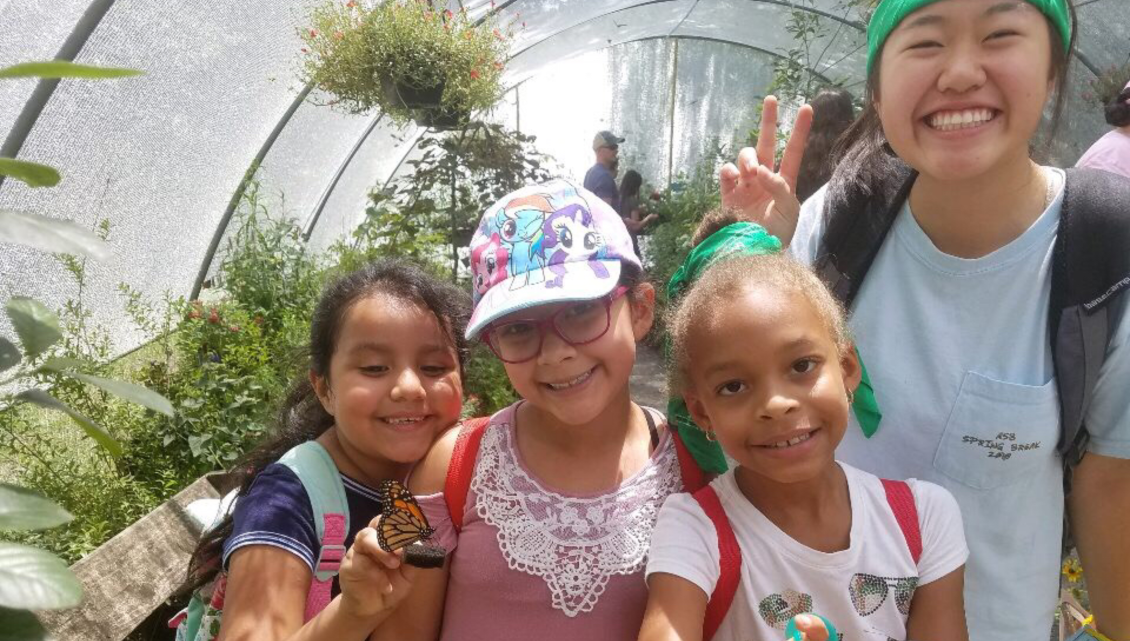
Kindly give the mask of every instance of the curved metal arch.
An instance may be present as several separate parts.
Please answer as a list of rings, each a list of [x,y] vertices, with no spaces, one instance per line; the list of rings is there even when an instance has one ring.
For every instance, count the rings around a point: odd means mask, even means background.
[[[341,163],[331,179],[320,195],[311,215],[307,219],[307,223],[302,235],[304,241],[309,241],[315,227],[331,195],[353,159],[378,125],[384,118],[383,114],[372,119],[372,121],[365,129]]]
[[[219,222],[203,259],[189,298],[196,299],[202,288],[220,243],[241,200],[257,169],[291,119],[313,88],[312,84],[305,86],[292,102],[265,140],[243,176],[234,192],[224,213]]]
[[[16,158],[27,138],[59,83],[60,79],[41,79],[29,97],[0,148],[0,157]],[[73,62],[98,26],[114,4],[115,0],[93,0],[76,23],[74,28],[64,41],[54,59]],[[0,175],[0,187],[4,185],[5,176]]]

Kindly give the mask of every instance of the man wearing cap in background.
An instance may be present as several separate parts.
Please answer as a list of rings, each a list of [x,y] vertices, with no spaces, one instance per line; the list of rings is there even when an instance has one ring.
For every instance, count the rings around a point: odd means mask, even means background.
[[[618,161],[618,147],[625,139],[617,136],[609,131],[601,131],[594,136],[593,147],[597,162],[586,173],[583,184],[584,188],[590,191],[609,204],[618,212],[620,208],[619,193],[615,181],[615,173]]]

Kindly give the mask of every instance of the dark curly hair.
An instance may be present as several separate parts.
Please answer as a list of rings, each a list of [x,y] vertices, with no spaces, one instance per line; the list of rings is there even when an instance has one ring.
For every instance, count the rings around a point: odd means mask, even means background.
[[[389,296],[431,311],[457,353],[461,375],[468,355],[468,346],[463,332],[470,315],[469,297],[464,291],[433,276],[415,264],[399,259],[381,259],[340,277],[325,287],[315,309],[311,322],[309,349],[309,371],[323,378],[328,378],[332,359],[345,315],[357,301],[375,296]],[[334,419],[322,406],[307,376],[293,383],[279,411],[273,432],[264,442],[236,462],[230,471],[238,484],[238,496],[246,496],[257,474],[298,444],[315,439],[334,424]],[[220,568],[223,544],[233,531],[233,520],[229,512],[217,526],[204,534],[191,558],[188,571],[188,589],[195,589],[213,578]]]

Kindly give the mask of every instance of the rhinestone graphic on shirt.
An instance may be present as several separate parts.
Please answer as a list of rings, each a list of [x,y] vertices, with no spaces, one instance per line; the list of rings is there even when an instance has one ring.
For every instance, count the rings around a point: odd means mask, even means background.
[[[758,607],[758,612],[767,625],[779,630],[784,630],[789,620],[797,615],[813,611],[813,599],[811,595],[791,589],[787,589],[780,593],[773,593],[761,600]]]
[[[526,473],[518,462],[510,424],[497,423],[490,426],[483,437],[478,464],[471,486],[476,495],[476,512],[485,522],[495,528],[500,549],[510,569],[543,578],[551,594],[553,607],[569,617],[592,611],[612,576],[641,572],[659,508],[668,495],[683,490],[677,460],[671,440],[653,457],[646,467],[611,493],[593,497],[575,498],[548,491]]]
[[[918,577],[908,577],[890,578],[867,574],[857,573],[852,576],[849,582],[849,594],[855,611],[861,616],[865,617],[870,615],[879,609],[887,599],[889,591],[893,590],[895,595],[895,603],[900,613],[904,615],[909,615],[911,601],[918,583]]]

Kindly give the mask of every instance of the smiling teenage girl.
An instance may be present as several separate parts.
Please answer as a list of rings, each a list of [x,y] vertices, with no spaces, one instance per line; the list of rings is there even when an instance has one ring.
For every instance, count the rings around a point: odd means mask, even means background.
[[[971,638],[989,641],[1044,638],[1050,626],[1058,592],[1064,471],[1056,443],[1073,425],[1061,420],[1061,408],[1076,409],[1091,438],[1075,471],[1069,505],[1072,528],[1086,571],[1098,629],[1117,641],[1130,640],[1130,549],[1123,534],[1130,525],[1130,367],[1122,261],[1130,252],[1124,224],[1110,217],[1077,248],[1056,238],[1070,238],[1065,220],[1085,222],[1104,199],[1130,203],[1128,184],[1106,174],[1068,173],[1033,163],[1028,148],[1050,94],[1064,85],[1072,36],[1069,4],[1064,0],[883,0],[871,20],[867,110],[850,132],[850,142],[828,188],[805,203],[796,226],[795,201],[779,189],[771,194],[761,185],[786,182],[756,161],[771,156],[748,150],[722,172],[724,202],[741,208],[791,244],[792,255],[854,276],[830,284],[852,304],[852,323],[884,418],[878,431],[850,428],[838,453],[842,460],[887,478],[924,478],[950,489],[961,507],[970,548],[965,600]],[[1098,287],[1098,296],[1062,315],[1052,279],[1070,255],[1085,255],[1088,248],[1106,263],[1081,285]],[[1083,362],[1082,353],[1051,349],[1064,327],[1097,327],[1108,340],[1084,336],[1090,393],[1081,396],[1058,393],[1068,361]],[[864,262],[845,266],[848,253]],[[1068,211],[1069,202],[1089,204]]]

